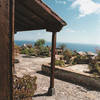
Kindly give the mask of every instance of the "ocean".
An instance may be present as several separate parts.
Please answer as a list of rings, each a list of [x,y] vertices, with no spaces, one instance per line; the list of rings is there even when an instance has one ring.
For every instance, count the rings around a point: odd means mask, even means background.
[[[73,50],[75,50],[79,52],[79,51],[88,52],[94,52],[95,54],[96,50],[96,49],[100,49],[100,45],[89,44],[85,44],[71,43],[64,43],[68,49]],[[15,44],[21,46],[24,44],[30,44],[34,45],[35,41],[19,41],[15,40]],[[46,45],[51,46],[51,43],[50,42],[46,42],[45,46]],[[62,43],[57,43],[57,47],[59,47],[60,44],[64,44]]]

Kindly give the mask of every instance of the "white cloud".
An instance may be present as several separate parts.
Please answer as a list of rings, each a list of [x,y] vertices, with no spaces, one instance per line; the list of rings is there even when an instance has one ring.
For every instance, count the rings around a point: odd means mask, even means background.
[[[100,3],[97,3],[92,0],[74,0],[74,2],[72,4],[72,8],[74,8],[79,7],[79,11],[80,13],[79,17],[82,17],[87,15],[100,13]]]
[[[66,31],[69,32],[74,33],[76,31],[69,28],[67,28]]]
[[[67,2],[63,0],[55,0],[56,3],[62,4],[66,4]]]

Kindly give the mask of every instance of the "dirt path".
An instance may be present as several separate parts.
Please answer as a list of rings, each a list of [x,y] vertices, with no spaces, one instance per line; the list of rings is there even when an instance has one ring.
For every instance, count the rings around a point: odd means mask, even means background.
[[[46,96],[47,90],[48,92],[49,82],[49,77],[39,73],[37,73],[37,71],[41,71],[41,65],[44,64],[48,63],[50,62],[50,58],[46,58],[32,57],[33,58],[22,57],[22,55],[21,55],[16,58],[20,59],[20,63],[19,64],[15,64],[16,71],[16,75],[21,77],[25,74],[28,74],[33,76],[36,75],[37,77],[37,86],[38,84],[37,90],[34,97],[33,96],[33,100],[100,100],[100,92],[92,91],[86,89],[80,86],[72,84],[72,83],[65,82],[57,79],[55,79],[55,87],[56,93],[55,95],[50,97],[51,96]]]

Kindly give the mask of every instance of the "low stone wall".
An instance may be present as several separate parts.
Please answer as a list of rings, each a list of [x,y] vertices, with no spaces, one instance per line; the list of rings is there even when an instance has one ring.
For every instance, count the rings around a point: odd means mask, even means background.
[[[61,79],[61,80],[73,83],[83,86],[87,88],[100,91],[100,78],[91,77],[89,76],[77,73],[65,70],[64,68],[56,67],[55,70],[55,78]],[[42,70],[44,74],[49,75],[50,75],[50,71],[51,69],[49,65],[42,65]]]

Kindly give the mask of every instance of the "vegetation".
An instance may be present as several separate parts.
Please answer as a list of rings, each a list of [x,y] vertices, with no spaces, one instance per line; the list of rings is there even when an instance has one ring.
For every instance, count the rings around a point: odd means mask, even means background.
[[[97,55],[96,58],[97,61],[100,61],[100,50],[96,50]]]
[[[20,53],[23,54],[25,54],[29,56],[35,55],[35,49],[33,48],[25,48],[23,49],[22,49]]]
[[[92,60],[92,63],[91,61],[89,65],[90,73],[91,73],[96,76],[98,76],[99,75],[100,77],[100,62],[96,61],[97,60]]]
[[[65,65],[64,61],[62,60],[56,60],[55,63],[55,65],[62,67],[66,66]]]
[[[86,53],[82,55],[80,54],[76,51],[71,51],[71,50],[67,48],[68,49],[64,49],[66,48],[66,45],[65,44],[61,44],[59,47],[63,50],[61,50],[62,52],[61,54],[62,56],[60,60],[56,60],[55,63],[55,65],[63,67],[65,66],[65,64],[73,65],[78,64],[89,64],[89,68],[91,73],[95,73],[99,75],[100,73],[100,50],[97,50],[97,55],[93,60],[92,56],[89,56],[88,53]],[[29,56],[37,56],[46,57],[50,56],[50,48],[46,46],[45,45],[45,40],[43,39],[39,39],[39,41],[38,39],[34,45],[34,47],[31,46],[33,45],[28,45],[20,47],[19,48],[16,44],[15,47],[15,49],[20,51],[21,54],[25,54]]]
[[[97,56],[94,57],[94,59],[90,59],[89,65],[90,73],[91,73],[96,76],[100,76],[100,50],[96,50]]]
[[[50,56],[49,52],[49,48],[47,47],[40,47],[39,50],[39,54],[37,54],[41,56],[45,56],[49,57]]]
[[[20,49],[20,47],[18,45],[14,44],[14,48],[16,49]]]
[[[14,47],[15,53],[20,53],[20,47],[18,45],[14,44]]]
[[[41,39],[37,40],[35,44],[34,45],[34,46],[39,47],[43,47],[45,44],[45,40],[44,39]]]
[[[31,46],[33,45],[28,45],[20,47],[20,53],[23,54],[27,55],[28,56],[35,56],[48,57],[50,56],[50,51],[49,47],[43,46],[45,45],[45,41],[46,40],[40,39],[39,40],[38,39],[34,45],[34,47]]]
[[[73,54],[71,50],[67,49],[63,52],[64,60],[66,60],[66,63],[69,64],[70,62],[70,58],[71,60],[72,54]]]
[[[71,63],[72,64],[89,64],[89,60],[88,56],[84,55],[85,56],[79,55],[73,57],[75,58],[70,60],[72,60]]]
[[[36,76],[32,77],[28,75],[26,75],[21,78],[16,77],[18,76],[14,76],[14,79],[13,84],[14,82],[13,87],[13,94],[14,100],[18,100],[19,99],[20,100],[25,97],[29,97],[34,96],[34,94],[37,88],[37,84],[36,83],[37,77]]]
[[[64,44],[62,44],[58,46],[62,49],[63,52],[66,48],[66,45]]]

